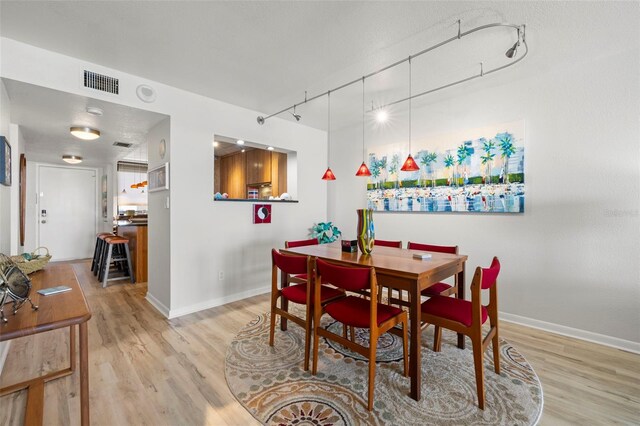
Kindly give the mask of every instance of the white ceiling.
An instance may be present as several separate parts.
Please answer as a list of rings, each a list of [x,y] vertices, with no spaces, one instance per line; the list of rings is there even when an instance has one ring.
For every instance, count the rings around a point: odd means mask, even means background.
[[[11,122],[19,124],[23,137],[26,142],[26,156],[28,160],[58,164],[65,164],[60,157],[65,154],[78,155],[84,158],[82,165],[99,167],[125,158],[138,161],[147,161],[146,135],[149,129],[166,117],[161,114],[150,112],[49,89],[3,78],[11,103]],[[92,141],[81,140],[69,134],[69,127],[78,125],[94,128],[101,131],[101,137]],[[102,116],[91,115],[85,110],[89,106],[98,107],[104,111]],[[135,144],[130,148],[119,148],[112,145],[116,141]]]
[[[276,2],[212,1],[104,1],[78,2],[56,1],[1,1],[0,6],[0,35],[214,98],[269,114],[303,100],[305,90],[314,95],[396,61],[456,34],[458,18],[462,20],[462,30],[493,22],[527,23],[527,38],[531,51],[524,61],[511,68],[471,83],[421,98],[415,105],[466,91],[495,86],[506,80],[516,80],[550,70],[583,55],[585,62],[595,54],[602,56],[638,47],[638,2],[565,2],[543,1],[524,2],[392,1],[368,2],[322,1],[280,1]],[[488,67],[505,63],[504,53],[515,40],[515,33],[504,30],[490,30],[470,37],[416,59],[413,66],[414,92],[428,89],[477,72],[479,61]],[[367,81],[367,105],[387,102],[407,95],[407,68],[400,66]],[[360,122],[362,88],[358,84],[332,95],[332,128]],[[297,108],[303,116],[302,124],[326,129],[326,98]]]

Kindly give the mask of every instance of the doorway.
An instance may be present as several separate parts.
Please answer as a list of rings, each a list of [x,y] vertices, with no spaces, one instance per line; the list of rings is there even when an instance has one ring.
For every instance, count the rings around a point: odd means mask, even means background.
[[[97,211],[97,193],[96,170],[48,165],[38,165],[37,172],[38,179],[37,202],[37,211],[38,247],[46,247],[55,261],[81,259],[92,257],[96,231]]]

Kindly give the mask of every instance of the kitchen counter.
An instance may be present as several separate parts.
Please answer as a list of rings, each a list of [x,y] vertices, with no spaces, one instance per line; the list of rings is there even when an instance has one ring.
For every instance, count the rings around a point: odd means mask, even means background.
[[[117,230],[117,234],[129,239],[129,248],[132,259],[132,265],[135,277],[135,282],[147,282],[148,278],[148,229],[147,222],[140,222],[118,221]]]

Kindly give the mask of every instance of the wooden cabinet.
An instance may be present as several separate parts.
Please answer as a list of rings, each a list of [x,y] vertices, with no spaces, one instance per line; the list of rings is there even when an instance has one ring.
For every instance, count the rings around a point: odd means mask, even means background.
[[[239,198],[243,199],[247,197],[246,192],[246,184],[248,183],[246,177],[246,153],[238,153],[229,155],[220,158],[220,192],[226,192],[229,196],[229,198]]]
[[[270,151],[258,149],[254,149],[246,152],[246,184],[250,184],[271,182],[271,168],[272,160],[271,156],[272,152]]]
[[[273,196],[280,196],[282,193],[287,192],[287,155],[283,153],[271,152],[271,174],[272,192]]]
[[[143,282],[147,282],[148,278],[148,226],[145,224],[139,224],[135,225],[118,225],[117,234],[129,239],[129,247],[134,274],[136,283]]]

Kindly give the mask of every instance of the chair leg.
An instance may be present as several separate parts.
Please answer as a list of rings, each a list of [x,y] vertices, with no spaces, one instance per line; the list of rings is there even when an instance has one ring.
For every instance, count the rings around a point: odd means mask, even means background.
[[[307,314],[307,319],[305,327],[305,352],[304,367],[304,371],[308,371],[309,369],[310,348],[313,318],[310,311]]]
[[[272,346],[274,345],[274,335],[275,329],[276,315],[275,310],[277,305],[277,301],[278,295],[272,292],[271,297],[271,309],[270,322],[270,326],[269,345]]]
[[[107,252],[105,261],[103,267],[104,267],[104,271],[102,277],[102,286],[104,289],[107,285],[108,278],[108,274],[110,266],[112,253],[113,244],[108,244]]]
[[[313,333],[313,352],[312,375],[316,375],[317,371],[318,357],[318,352],[319,338],[317,330],[319,328],[318,325],[319,321],[317,320],[319,319],[314,316]]]
[[[373,407],[375,380],[376,358],[377,341],[377,337],[375,337],[370,340],[369,357],[369,367],[368,390],[368,410],[371,411]]]
[[[130,279],[131,283],[135,283],[135,274],[132,265],[130,252],[128,244],[124,244],[124,249],[126,257],[128,271],[130,276]]]
[[[477,387],[478,403],[480,409],[484,410],[485,397],[484,388],[484,379],[483,358],[483,354],[482,335],[476,338],[472,338],[472,342],[474,362],[476,382]]]
[[[499,375],[500,373],[500,355],[499,344],[498,327],[496,324],[495,328],[496,332],[492,340],[493,354],[494,365],[495,373]]]
[[[435,329],[434,330],[434,336],[433,351],[436,352],[440,352],[441,348],[442,329],[440,326],[434,325]]]
[[[355,342],[355,327],[351,326],[349,327],[350,331],[350,338],[352,342]]]
[[[405,319],[402,324],[403,334],[403,350],[404,372],[404,377],[408,377],[409,375],[408,362],[408,323]]]
[[[347,338],[347,325],[345,324],[343,324],[343,336],[346,340]]]

